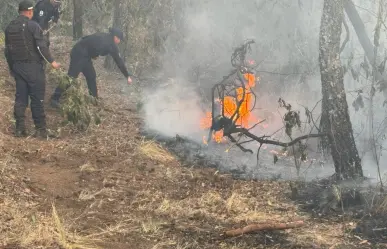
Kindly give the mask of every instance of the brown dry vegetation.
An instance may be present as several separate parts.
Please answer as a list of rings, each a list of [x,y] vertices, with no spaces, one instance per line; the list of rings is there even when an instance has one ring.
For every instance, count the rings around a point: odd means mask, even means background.
[[[368,244],[360,240],[351,241],[345,230],[353,227],[353,223],[315,219],[300,211],[299,207],[290,201],[288,183],[272,181],[249,181],[235,180],[212,169],[182,167],[175,157],[153,141],[145,141],[137,132],[142,123],[140,115],[135,112],[135,95],[122,94],[122,85],[117,84],[119,76],[107,75],[100,66],[102,59],[97,62],[99,69],[99,88],[104,104],[102,124],[98,127],[91,127],[86,133],[78,134],[69,127],[60,127],[61,117],[46,105],[50,128],[60,130],[61,138],[44,142],[33,138],[19,139],[12,137],[12,116],[14,92],[14,82],[8,75],[6,64],[1,59],[0,122],[0,248],[114,248],[118,249],[137,248],[228,248],[368,248]],[[226,230],[249,224],[269,221],[284,222],[302,219],[307,224],[303,227],[286,231],[261,233],[233,238],[224,238],[220,235]],[[60,48],[53,43],[54,54],[64,63],[72,41],[60,38],[63,43]],[[52,82],[48,82],[47,97],[52,93]],[[29,110],[26,115],[31,120]]]

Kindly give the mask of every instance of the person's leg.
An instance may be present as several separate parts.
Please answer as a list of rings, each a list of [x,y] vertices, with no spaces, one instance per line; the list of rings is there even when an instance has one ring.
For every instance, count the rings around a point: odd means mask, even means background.
[[[96,98],[98,98],[98,94],[96,82],[96,73],[92,62],[91,59],[84,65],[82,72],[84,75],[86,79],[89,91],[89,94]]]
[[[15,96],[14,113],[14,117],[16,121],[16,125],[15,134],[17,136],[25,136],[27,135],[25,127],[25,111],[27,107],[28,103],[28,90],[27,83],[23,77],[23,74],[20,73],[20,66],[16,65],[14,67],[14,76],[16,83],[16,92]]]
[[[45,87],[46,84],[45,79],[45,72],[43,66],[39,64],[31,64],[29,75],[28,84],[28,90],[31,101],[31,106],[32,118],[33,118],[36,130],[40,130],[45,131],[46,129],[46,119],[44,107]]]

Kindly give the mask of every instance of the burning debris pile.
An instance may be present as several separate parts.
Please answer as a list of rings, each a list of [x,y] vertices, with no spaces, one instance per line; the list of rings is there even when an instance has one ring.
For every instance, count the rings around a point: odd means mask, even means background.
[[[211,110],[204,110],[202,117],[196,113],[192,115],[186,114],[187,109],[181,110],[188,120],[185,124],[190,127],[196,118],[200,130],[193,132],[188,135],[177,132],[167,134],[160,129],[161,120],[167,120],[170,124],[167,130],[171,131],[171,126],[180,126],[171,120],[170,115],[163,118],[161,114],[164,110],[160,107],[160,100],[154,100],[153,115],[148,114],[148,119],[154,119],[153,127],[144,129],[143,134],[147,137],[164,143],[172,151],[186,163],[214,167],[230,172],[237,172],[237,174],[257,178],[256,174],[263,178],[280,177],[284,170],[277,164],[274,170],[266,168],[264,174],[257,166],[258,156],[266,162],[270,161],[276,163],[280,153],[274,150],[270,153],[263,153],[266,155],[259,155],[260,150],[268,145],[290,148],[296,145],[302,149],[301,141],[311,137],[321,137],[323,134],[310,134],[293,139],[292,129],[301,125],[299,113],[292,110],[291,106],[281,99],[279,101],[281,107],[285,108],[287,112],[283,118],[286,133],[289,138],[290,142],[281,142],[269,139],[274,135],[257,136],[259,133],[258,128],[267,129],[265,119],[258,118],[256,110],[257,94],[253,91],[259,78],[254,72],[254,61],[248,60],[246,56],[255,40],[249,40],[235,49],[231,57],[231,63],[233,68],[229,74],[211,88]],[[171,100],[172,91],[165,93],[164,102],[170,101],[170,107],[182,106],[187,99],[193,99],[185,96],[175,100]],[[208,129],[208,136],[199,134]],[[185,122],[180,115],[177,122]],[[153,96],[161,99],[160,93]],[[286,172],[289,176],[295,174]],[[239,149],[231,150],[234,146]],[[254,156],[254,151],[258,152]]]
[[[223,137],[226,137],[244,152],[254,153],[251,149],[246,149],[242,144],[253,142],[259,143],[258,153],[263,144],[270,144],[285,147],[289,147],[300,142],[301,140],[312,137],[320,137],[324,134],[311,134],[292,139],[292,129],[297,126],[300,127],[301,123],[299,113],[292,110],[291,105],[287,104],[283,99],[279,99],[280,106],[286,108],[287,112],[284,117],[286,133],[292,141],[284,143],[267,139],[271,136],[264,136],[258,137],[250,131],[265,121],[265,120],[260,121],[251,114],[255,106],[255,101],[256,95],[252,90],[255,85],[256,77],[251,66],[254,63],[246,60],[246,54],[250,46],[255,41],[249,40],[235,50],[231,58],[231,63],[234,68],[229,75],[225,76],[223,80],[212,88],[212,112],[206,116],[211,115],[211,123],[207,143],[212,139],[218,142],[222,141]],[[233,74],[237,76],[236,80],[229,80]],[[244,137],[250,139],[239,142]],[[237,133],[237,139],[232,135]]]

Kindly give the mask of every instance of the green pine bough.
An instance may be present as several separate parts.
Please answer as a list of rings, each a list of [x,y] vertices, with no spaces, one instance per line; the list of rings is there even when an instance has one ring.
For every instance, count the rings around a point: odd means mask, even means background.
[[[51,70],[50,77],[56,82],[61,89],[66,89],[62,95],[61,99],[60,112],[64,120],[64,124],[72,123],[77,130],[84,131],[88,129],[92,123],[98,125],[101,123],[100,112],[97,99],[92,96],[85,88],[83,83],[81,80],[72,78],[63,72],[59,70]]]

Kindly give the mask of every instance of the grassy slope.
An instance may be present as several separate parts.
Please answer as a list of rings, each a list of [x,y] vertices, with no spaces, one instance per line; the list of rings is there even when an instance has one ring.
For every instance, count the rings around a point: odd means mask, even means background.
[[[123,94],[114,77],[102,71],[98,79],[99,88],[105,104],[104,118],[101,127],[94,127],[84,134],[73,133],[70,128],[64,126],[61,140],[40,141],[33,138],[17,139],[12,136],[12,109],[14,94],[14,82],[9,76],[3,59],[0,63],[0,146],[0,246],[9,246],[5,248],[215,248],[352,248],[344,234],[345,224],[326,220],[315,220],[304,214],[288,199],[289,189],[287,183],[270,181],[248,182],[232,179],[226,175],[220,175],[209,169],[184,168],[166,151],[154,143],[142,140],[137,131],[142,119],[130,109],[135,107],[133,98]],[[289,231],[262,233],[226,239],[220,236],[223,231],[255,222],[274,221],[288,221],[304,219],[307,226]],[[53,45],[55,54],[62,63],[67,59],[67,48],[71,46],[71,41],[66,41],[61,47]],[[51,128],[58,129],[61,117],[47,106],[48,119]],[[47,97],[52,91],[52,84],[48,82]],[[29,110],[26,115],[31,120]]]

